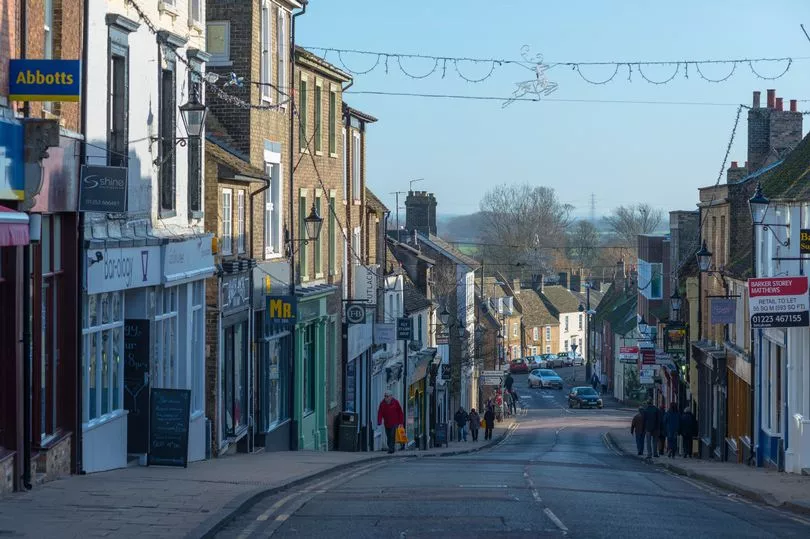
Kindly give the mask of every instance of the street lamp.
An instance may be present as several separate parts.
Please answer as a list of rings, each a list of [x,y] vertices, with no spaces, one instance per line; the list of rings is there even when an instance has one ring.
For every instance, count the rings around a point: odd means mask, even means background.
[[[679,293],[677,286],[674,292],[670,298],[670,302],[673,313],[673,318],[677,320],[680,318],[680,312],[682,305],[682,298]]]
[[[646,336],[648,331],[649,331],[649,326],[646,322],[643,316],[638,324],[638,329],[641,334],[645,336]]]
[[[749,200],[749,208],[751,213],[752,221],[755,225],[762,225],[769,206],[769,199],[765,197],[762,191],[761,183],[758,182],[754,195]]]
[[[702,243],[701,249],[697,251],[696,256],[700,272],[707,272],[711,264],[712,252],[708,250],[705,238]]]
[[[318,213],[314,204],[313,204],[309,215],[304,219],[305,223],[305,228],[307,237],[307,241],[316,241],[319,237],[323,223],[323,218]]]
[[[189,102],[179,107],[183,123],[189,138],[199,138],[204,128],[207,111],[207,107],[199,101],[197,89],[197,85],[192,85],[191,98]]]
[[[442,310],[439,314],[439,318],[441,322],[444,326],[447,326],[449,322],[450,318],[450,313],[448,310],[446,305],[445,305]]]

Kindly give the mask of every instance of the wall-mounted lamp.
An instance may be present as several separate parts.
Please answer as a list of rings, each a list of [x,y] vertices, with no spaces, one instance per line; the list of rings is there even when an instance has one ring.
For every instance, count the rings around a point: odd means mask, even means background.
[[[199,99],[198,93],[199,83],[191,84],[191,93],[189,102],[179,107],[181,118],[188,137],[174,137],[174,144],[185,147],[189,140],[196,140],[200,138],[204,129],[207,112],[207,108]],[[160,137],[150,137],[150,142],[159,142],[165,140]],[[156,166],[162,166],[161,158],[157,158],[152,162]],[[163,157],[164,163],[169,157],[168,155]]]
[[[778,238],[771,227],[780,227],[789,228],[789,224],[783,223],[771,224],[765,223],[766,214],[769,208],[770,200],[763,194],[761,183],[758,182],[754,195],[749,200],[749,208],[754,226],[762,226],[764,230],[770,230],[777,242],[784,247],[788,247],[790,243],[790,238],[788,237],[783,241]]]

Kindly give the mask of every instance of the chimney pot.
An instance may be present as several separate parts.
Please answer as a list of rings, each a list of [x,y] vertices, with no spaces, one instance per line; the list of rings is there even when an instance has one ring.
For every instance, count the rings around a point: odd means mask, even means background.
[[[753,108],[758,109],[756,108],[760,108],[760,100],[761,92],[759,91],[754,91],[753,94]]]
[[[790,111],[793,112],[797,112],[797,100],[795,99],[791,99],[790,102]]]
[[[767,92],[767,108],[771,109],[774,108],[775,104],[775,89],[768,89]]]
[[[734,169],[738,168],[738,162],[736,161],[732,161],[731,164],[731,168]]]
[[[783,109],[783,98],[781,97],[777,97],[776,100],[776,104],[775,109],[778,111],[782,111]]]

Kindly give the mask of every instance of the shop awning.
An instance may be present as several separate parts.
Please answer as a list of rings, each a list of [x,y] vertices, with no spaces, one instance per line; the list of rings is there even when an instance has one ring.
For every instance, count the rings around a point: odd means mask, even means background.
[[[29,219],[26,213],[15,211],[0,205],[0,247],[24,245],[29,244]]]

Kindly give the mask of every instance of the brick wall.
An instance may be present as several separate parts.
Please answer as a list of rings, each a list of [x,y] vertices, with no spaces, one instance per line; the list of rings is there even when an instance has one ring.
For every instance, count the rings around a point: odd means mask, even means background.
[[[428,233],[433,234],[437,234],[436,217],[436,210],[437,202],[433,193],[428,193],[424,191],[409,191],[408,195],[405,201],[406,211],[406,229],[410,231],[415,229],[424,234]]]
[[[790,101],[790,110],[783,110],[783,99],[776,97],[776,90],[768,89],[766,107],[760,107],[759,92],[754,92],[753,106],[748,112],[748,170],[754,172],[784,156],[786,152],[800,142],[802,135],[802,114],[796,110],[796,101]]]
[[[19,56],[18,47],[18,31],[19,23],[18,0],[0,0],[0,96],[4,97],[8,95],[8,61]]]

